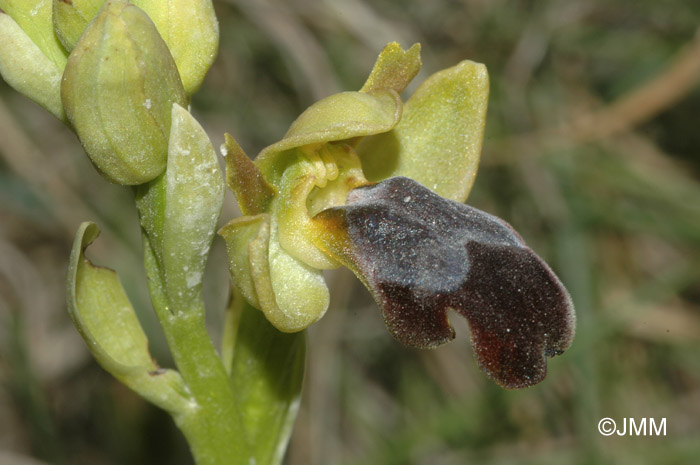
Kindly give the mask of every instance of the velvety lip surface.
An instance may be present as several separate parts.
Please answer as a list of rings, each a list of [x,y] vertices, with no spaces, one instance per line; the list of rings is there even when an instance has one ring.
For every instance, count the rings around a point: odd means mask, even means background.
[[[401,343],[420,348],[434,347],[453,339],[455,335],[447,317],[447,309],[453,309],[469,321],[477,361],[486,374],[503,387],[520,388],[538,383],[546,376],[546,357],[560,354],[571,344],[575,325],[574,308],[566,289],[547,265],[525,244],[520,236],[503,220],[467,205],[444,199],[411,179],[395,177],[374,185],[359,188],[350,192],[346,205],[329,211],[329,215],[342,216],[350,244],[345,248],[349,264],[370,289],[378,303],[389,330]]]

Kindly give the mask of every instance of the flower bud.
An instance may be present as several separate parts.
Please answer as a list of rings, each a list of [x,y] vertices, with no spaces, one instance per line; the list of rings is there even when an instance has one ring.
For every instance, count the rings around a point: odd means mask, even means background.
[[[66,50],[70,52],[75,46],[89,23],[97,14],[105,0],[53,0],[53,22],[56,35]]]
[[[108,180],[125,185],[138,185],[153,179],[165,170],[173,102],[186,107],[187,99],[175,64],[165,43],[150,19],[141,9],[122,0],[111,0],[106,2],[96,18],[87,28],[69,58],[63,77],[61,96],[66,113],[94,165]]]
[[[184,88],[188,95],[193,94],[200,86],[207,72],[215,60],[218,48],[219,36],[218,24],[211,0],[133,0],[132,3],[143,9],[153,21],[168,47],[174,59],[181,77]]]

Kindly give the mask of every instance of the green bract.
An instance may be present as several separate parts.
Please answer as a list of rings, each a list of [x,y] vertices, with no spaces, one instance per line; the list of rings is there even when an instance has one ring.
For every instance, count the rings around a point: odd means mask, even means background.
[[[299,116],[282,140],[265,148],[252,163],[231,137],[222,149],[227,158],[227,179],[246,217],[234,220],[220,230],[227,242],[233,281],[248,301],[263,311],[270,322],[282,331],[291,332],[304,329],[323,315],[328,305],[328,292],[321,270],[340,266],[337,254],[327,246],[327,234],[313,218],[319,212],[345,203],[347,194],[355,188],[396,175],[413,177],[441,195],[460,200],[465,200],[476,172],[482,140],[488,93],[488,79],[484,66],[467,61],[430,77],[404,105],[399,96],[420,69],[419,45],[415,45],[406,51],[394,42],[383,49],[362,91],[334,94],[316,103]]]
[[[166,172],[155,180],[136,188],[136,198],[143,230],[154,253],[170,306],[176,308],[190,308],[201,296],[202,278],[209,250],[223,202],[224,188],[223,178],[215,152],[207,135],[191,114],[175,103],[172,109],[172,126],[169,140]]]
[[[187,98],[171,54],[149,17],[139,8],[121,0],[106,1],[96,18],[92,21],[71,53],[63,77],[61,96],[66,113],[94,165],[108,180],[125,185],[136,185],[150,181],[162,173],[166,164],[172,104],[187,106]]]
[[[176,371],[159,368],[148,351],[148,341],[115,272],[106,268],[97,267],[84,257],[85,250],[100,233],[95,223],[83,223],[77,232],[70,260],[67,284],[67,304],[72,319],[96,359],[108,372],[152,402],[177,416],[186,414],[194,406],[181,377]]]

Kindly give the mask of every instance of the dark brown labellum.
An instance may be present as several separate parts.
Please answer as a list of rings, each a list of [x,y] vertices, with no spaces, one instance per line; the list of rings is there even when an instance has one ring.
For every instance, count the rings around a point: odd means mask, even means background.
[[[358,188],[350,192],[346,205],[322,213],[318,218],[342,220],[346,243],[343,249],[344,258],[370,289],[378,303],[388,328],[397,339],[408,345],[421,348],[435,347],[454,338],[454,331],[448,322],[447,309],[453,309],[469,321],[473,344],[479,365],[487,375],[505,388],[521,388],[538,383],[546,376],[546,357],[562,353],[572,342],[575,323],[573,304],[565,288],[548,266],[527,246],[513,228],[501,219],[469,206],[445,199],[410,179],[395,177],[371,186]]]

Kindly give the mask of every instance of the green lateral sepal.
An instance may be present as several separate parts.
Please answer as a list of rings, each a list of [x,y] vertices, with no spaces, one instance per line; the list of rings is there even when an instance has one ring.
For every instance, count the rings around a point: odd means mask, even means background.
[[[321,271],[311,267],[293,257],[280,246],[277,223],[266,214],[240,218],[231,221],[218,232],[226,241],[232,280],[250,303],[261,310],[269,321],[279,330],[288,333],[301,331],[322,317],[329,305],[330,296]]]
[[[489,90],[488,74],[485,65],[464,60],[456,66],[437,72],[424,81],[405,104],[401,121],[390,131],[365,138],[357,148],[365,174],[370,181],[377,182],[396,176],[404,176],[415,180],[442,196],[460,202],[465,201],[473,184],[479,162],[483,138]]]

